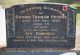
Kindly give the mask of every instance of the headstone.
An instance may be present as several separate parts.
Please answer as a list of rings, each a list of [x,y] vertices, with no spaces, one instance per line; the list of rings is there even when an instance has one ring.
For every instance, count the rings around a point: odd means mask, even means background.
[[[7,47],[10,48],[74,48],[75,46],[75,29],[76,25],[75,21],[76,15],[75,16],[76,12],[75,9],[70,7],[66,4],[58,4],[48,3],[50,4],[44,3],[34,3],[32,4],[26,4],[16,5],[6,9],[6,18],[7,34]]]

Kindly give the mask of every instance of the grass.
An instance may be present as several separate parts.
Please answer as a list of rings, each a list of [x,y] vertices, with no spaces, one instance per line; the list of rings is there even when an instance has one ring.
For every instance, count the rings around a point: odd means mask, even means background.
[[[76,21],[76,23],[79,27],[80,25],[80,14],[77,14]]]

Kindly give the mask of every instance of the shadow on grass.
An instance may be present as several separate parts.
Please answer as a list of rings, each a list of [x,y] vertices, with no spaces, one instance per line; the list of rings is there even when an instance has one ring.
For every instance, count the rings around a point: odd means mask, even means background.
[[[80,14],[80,6],[76,7],[77,9],[77,13]]]
[[[48,2],[59,3],[71,4],[75,2],[75,0],[47,0],[44,2]]]

